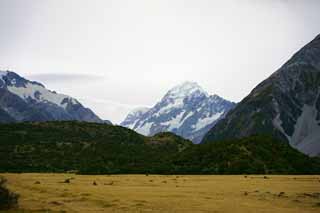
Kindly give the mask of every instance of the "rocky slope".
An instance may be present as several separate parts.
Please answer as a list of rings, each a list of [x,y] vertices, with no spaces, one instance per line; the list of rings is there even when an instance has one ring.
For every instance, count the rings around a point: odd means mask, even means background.
[[[177,86],[168,91],[166,95],[156,105],[150,109],[146,108],[135,110],[127,116],[125,120],[120,125],[130,128],[144,135],[150,136],[160,132],[164,132],[169,131],[188,139],[192,140],[195,143],[199,143],[206,132],[215,125],[217,121],[224,117],[229,110],[233,108],[235,104],[216,95],[208,95],[197,83],[191,82],[186,82]]]
[[[45,88],[45,86],[40,83],[28,80],[13,72],[7,71],[0,71],[0,122],[25,121],[39,121],[62,120],[75,120],[93,122],[102,122],[102,120],[89,109],[85,107],[75,99],[66,95],[56,93]]]
[[[320,154],[320,59],[320,34],[316,38],[296,53],[293,57],[267,79],[262,82],[227,115],[228,116],[211,129],[205,137],[203,142],[211,142],[223,139],[234,138],[239,138],[256,134],[270,134],[284,141],[288,141],[291,145],[302,152],[311,156],[315,156]]]

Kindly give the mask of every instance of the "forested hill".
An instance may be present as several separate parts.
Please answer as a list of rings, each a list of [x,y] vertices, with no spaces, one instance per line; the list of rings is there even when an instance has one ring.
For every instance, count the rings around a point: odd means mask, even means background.
[[[320,174],[320,164],[319,159],[309,157],[290,147],[287,143],[279,142],[268,136],[255,136],[238,140],[223,141],[212,143],[196,145],[172,133],[160,133],[152,137],[146,137],[124,127],[92,123],[70,121],[56,122],[14,123],[0,125],[0,172],[63,172],[72,171],[84,174],[137,173],[179,174],[247,174],[251,173],[262,174]]]

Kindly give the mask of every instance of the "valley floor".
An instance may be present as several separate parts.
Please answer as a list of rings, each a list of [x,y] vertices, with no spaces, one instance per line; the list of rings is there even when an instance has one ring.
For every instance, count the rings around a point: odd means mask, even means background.
[[[167,176],[153,175],[104,175],[99,176],[66,174],[0,174],[8,179],[8,188],[20,195],[19,208],[25,212],[234,212],[243,212],[247,213],[266,212],[296,213],[309,212],[320,212],[320,176],[239,176],[224,176],[220,175],[210,176],[205,175],[193,176],[171,175]],[[69,183],[63,183],[67,178],[71,178]]]

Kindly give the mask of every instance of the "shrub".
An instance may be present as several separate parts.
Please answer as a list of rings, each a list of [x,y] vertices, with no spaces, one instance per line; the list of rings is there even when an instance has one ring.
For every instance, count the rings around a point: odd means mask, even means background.
[[[6,181],[6,179],[2,177],[0,177],[0,210],[6,210],[17,207],[18,201],[18,195],[14,193],[9,191],[6,187],[5,185]]]

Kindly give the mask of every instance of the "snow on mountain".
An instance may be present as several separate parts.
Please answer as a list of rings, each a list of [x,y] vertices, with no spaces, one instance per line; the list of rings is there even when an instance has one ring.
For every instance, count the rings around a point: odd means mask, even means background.
[[[28,80],[13,72],[7,71],[0,71],[0,91],[1,95],[0,100],[0,108],[17,121],[27,121],[64,120],[76,120],[94,122],[104,122],[99,118],[89,109],[84,107],[75,99],[66,95],[56,93],[45,88],[45,86],[40,83]]]
[[[12,93],[17,95],[23,99],[26,100],[30,98],[36,101],[41,102],[46,102],[55,104],[61,107],[66,108],[68,102],[63,100],[70,100],[73,104],[77,104],[78,102],[74,99],[66,95],[60,94],[55,93],[48,90],[44,87],[40,85],[29,83],[29,82],[25,84],[25,87],[17,87],[15,86],[15,82],[14,80],[11,82],[13,86],[7,86],[7,89]]]
[[[5,83],[4,77],[9,73],[6,71],[0,71],[0,89]]]
[[[141,115],[145,113],[149,110],[151,109],[147,107],[139,107],[141,108],[137,108],[131,111],[128,116],[136,117]]]
[[[179,99],[183,99],[188,96],[197,94],[198,95],[203,95],[208,96],[207,92],[202,89],[196,82],[190,82],[188,81],[176,86],[170,90],[168,92],[165,96],[164,98],[170,98],[178,100]]]
[[[292,145],[302,152],[307,153],[312,156],[316,156],[319,152],[320,148],[320,125],[317,123],[320,122],[316,120],[317,114],[317,109],[313,106],[304,105],[302,108],[302,112],[295,125],[295,130],[292,136],[293,137],[286,136],[290,138],[290,141]]]
[[[7,75],[8,72],[6,71],[0,71],[0,77],[2,81],[2,77]]]
[[[125,126],[131,129],[135,126],[136,123],[140,116],[141,116],[149,110],[151,108],[144,107],[140,107],[135,109],[130,112],[122,123],[122,126]]]
[[[219,112],[210,117],[210,116],[203,118],[199,119],[199,120],[196,124],[192,126],[195,130],[199,130],[203,128],[211,123],[212,123],[221,117],[224,113],[224,111],[220,111],[222,112]]]
[[[137,110],[128,114],[124,121],[120,125],[130,128],[144,135],[153,135],[160,132],[169,131],[189,139],[196,143],[200,142],[204,134],[219,120],[224,117],[227,112],[235,106],[235,104],[223,99],[215,94],[211,96],[205,91],[195,82],[185,82],[174,87],[168,91],[165,95],[154,107],[141,110]]]
[[[78,104],[79,102],[77,100],[66,95],[56,93],[47,89],[41,84],[37,82],[32,82],[22,78],[13,72],[3,71],[0,74],[1,79],[2,79],[5,84],[1,87],[6,87],[7,90],[25,100],[31,99],[37,102],[44,102],[48,103],[55,104],[61,107],[66,108],[67,105],[69,101],[73,104]]]

